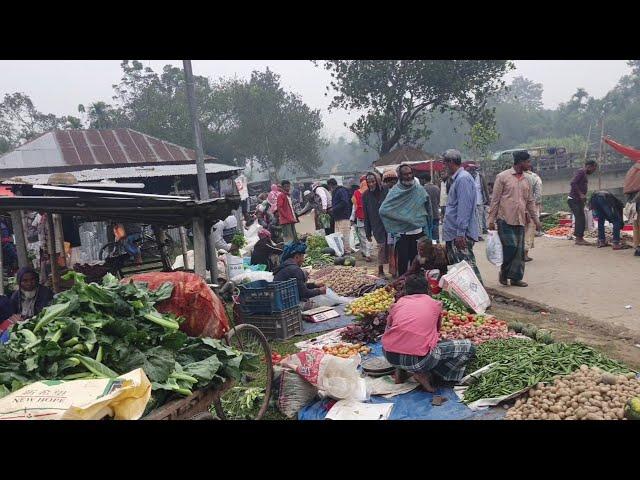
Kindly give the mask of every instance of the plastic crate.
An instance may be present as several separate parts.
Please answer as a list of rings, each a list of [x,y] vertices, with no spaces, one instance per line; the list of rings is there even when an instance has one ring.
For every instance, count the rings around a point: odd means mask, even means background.
[[[293,308],[281,312],[268,315],[254,315],[242,314],[243,322],[249,324],[256,326],[268,339],[286,340],[294,336],[302,330],[302,314],[300,306],[298,305]]]
[[[245,285],[239,285],[240,295],[240,305],[243,313],[254,315],[267,315],[290,309],[298,305],[300,302],[296,279],[291,279],[283,282],[269,282],[262,280],[251,282]]]

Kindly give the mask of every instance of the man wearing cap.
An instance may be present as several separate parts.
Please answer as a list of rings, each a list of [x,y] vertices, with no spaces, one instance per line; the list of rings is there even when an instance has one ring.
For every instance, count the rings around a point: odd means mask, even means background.
[[[522,281],[525,269],[524,255],[525,239],[525,227],[529,218],[533,219],[535,226],[540,229],[540,222],[536,215],[535,202],[531,185],[523,173],[530,168],[530,154],[525,151],[518,151],[513,154],[514,163],[513,167],[498,174],[495,180],[489,216],[489,230],[495,230],[496,224],[502,246],[503,254],[503,260],[499,276],[499,282],[506,286],[509,280],[512,286],[527,287],[527,283]]]

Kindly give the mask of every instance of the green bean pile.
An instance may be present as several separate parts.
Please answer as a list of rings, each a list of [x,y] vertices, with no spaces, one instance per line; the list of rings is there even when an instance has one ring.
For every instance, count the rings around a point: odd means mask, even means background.
[[[623,374],[631,372],[628,367],[605,356],[592,348],[580,343],[557,343],[547,345],[520,339],[488,341],[477,347],[477,358],[468,367],[468,372],[473,372],[491,363],[498,362],[491,369],[480,377],[464,394],[464,403],[468,404],[483,398],[494,398],[509,395],[542,382],[552,381],[556,376],[570,374],[584,365],[600,368],[610,373]]]
[[[432,298],[442,302],[443,310],[451,312],[460,314],[464,314],[468,313],[468,309],[461,301],[454,297],[443,291],[442,293],[432,295]]]

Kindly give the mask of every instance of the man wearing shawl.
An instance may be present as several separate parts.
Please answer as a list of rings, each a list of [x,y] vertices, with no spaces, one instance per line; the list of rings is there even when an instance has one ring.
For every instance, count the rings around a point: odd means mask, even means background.
[[[430,240],[430,234],[432,222],[432,211],[429,196],[414,176],[412,167],[406,164],[401,164],[397,171],[400,181],[390,190],[380,208],[380,216],[386,229],[395,239],[395,250],[397,257],[397,275],[403,275],[407,270],[410,263],[417,254],[417,240],[426,234]]]
[[[296,278],[300,302],[305,301],[313,297],[326,293],[326,288],[322,282],[311,283],[307,282],[307,276],[301,268],[303,264],[307,246],[304,242],[297,241],[286,244],[280,260],[280,265],[274,269],[274,281],[284,281]]]

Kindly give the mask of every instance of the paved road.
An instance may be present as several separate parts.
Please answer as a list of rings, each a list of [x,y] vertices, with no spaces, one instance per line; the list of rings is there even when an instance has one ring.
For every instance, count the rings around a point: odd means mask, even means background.
[[[640,272],[640,257],[633,257],[634,249],[614,251],[610,248],[580,247],[575,246],[572,241],[541,237],[536,239],[535,248],[531,250],[530,255],[535,260],[526,264],[524,280],[530,285],[526,288],[514,287],[504,287],[498,283],[498,269],[487,261],[484,241],[476,245],[474,251],[481,274],[486,285],[527,299],[586,316],[613,326],[623,326],[635,332],[640,332],[640,293],[638,288]],[[632,309],[625,309],[625,305],[632,305]]]

